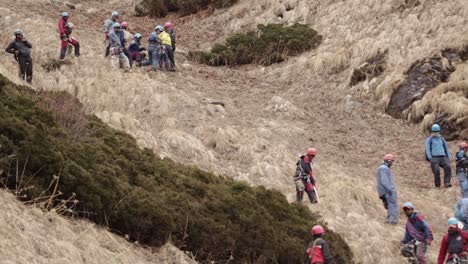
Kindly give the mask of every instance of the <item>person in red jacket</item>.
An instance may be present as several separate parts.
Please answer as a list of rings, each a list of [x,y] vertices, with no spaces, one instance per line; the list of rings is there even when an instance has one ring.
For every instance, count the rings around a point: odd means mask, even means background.
[[[438,258],[438,264],[443,264],[447,255],[446,263],[449,264],[455,263],[466,264],[468,263],[468,232],[461,230],[458,226],[458,220],[455,218],[450,218],[448,221],[449,228],[447,234],[444,235],[440,248]],[[457,258],[458,262],[454,262]]]
[[[317,225],[312,228],[311,233],[313,235],[314,241],[310,243],[306,252],[308,256],[308,264],[334,264],[336,263],[331,253],[329,243],[322,238],[325,232],[323,226]]]
[[[69,15],[66,11],[61,14],[61,18],[59,21],[58,25],[60,34],[61,42],[61,46],[60,59],[64,59],[65,57],[68,45],[70,44],[74,46],[75,54],[76,58],[80,56],[80,46],[79,41],[74,38],[69,36],[72,32],[72,24],[69,20]]]

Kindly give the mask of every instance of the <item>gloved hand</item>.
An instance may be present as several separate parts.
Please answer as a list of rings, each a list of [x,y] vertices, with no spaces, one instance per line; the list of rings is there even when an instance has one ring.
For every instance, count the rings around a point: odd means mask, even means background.
[[[388,193],[390,196],[393,194],[392,190],[389,190]]]
[[[385,197],[385,195],[383,195],[379,197],[382,201],[385,209],[388,209],[388,203]]]
[[[64,34],[60,37],[63,39],[67,39],[67,35],[65,34]]]

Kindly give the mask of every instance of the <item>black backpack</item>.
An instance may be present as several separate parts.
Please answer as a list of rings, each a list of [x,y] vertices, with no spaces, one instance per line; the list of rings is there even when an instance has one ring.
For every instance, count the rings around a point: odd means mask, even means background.
[[[451,235],[449,235],[448,242],[448,252],[451,254],[460,254],[462,251],[463,253],[463,246],[465,242],[465,241],[463,237],[459,231],[458,233]]]

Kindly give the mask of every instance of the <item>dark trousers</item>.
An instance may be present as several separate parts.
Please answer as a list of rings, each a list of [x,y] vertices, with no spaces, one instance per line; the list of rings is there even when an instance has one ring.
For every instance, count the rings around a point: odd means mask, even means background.
[[[31,58],[29,56],[27,57],[18,57],[18,61],[20,69],[20,74],[19,74],[21,79],[25,80],[29,83],[33,82],[32,81],[33,73],[33,67]]]
[[[440,167],[442,167],[444,171],[444,183],[446,187],[451,185],[451,170],[448,158],[444,156],[440,156],[436,157],[432,157],[431,162],[431,168],[434,175],[434,179],[435,185],[436,187],[440,187],[441,183],[440,174]]]
[[[175,68],[175,61],[174,54],[176,49],[174,44],[173,46],[172,44],[172,49],[170,53],[169,55],[168,53],[169,59],[171,62],[174,68]]]
[[[130,67],[131,68],[133,63],[133,59],[131,53],[127,50],[129,49],[124,48],[123,51],[126,57],[128,58]]]

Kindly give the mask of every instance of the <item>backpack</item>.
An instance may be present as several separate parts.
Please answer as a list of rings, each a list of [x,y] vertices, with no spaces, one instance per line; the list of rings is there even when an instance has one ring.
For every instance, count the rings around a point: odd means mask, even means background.
[[[432,153],[432,148],[433,138],[431,135],[429,145],[430,150],[429,148],[431,155]],[[446,156],[448,153],[448,152],[446,148],[446,144],[443,144],[444,149]],[[426,161],[430,161],[429,157],[428,157],[426,152],[425,151]]]
[[[451,235],[449,235],[448,240],[448,252],[451,254],[460,254],[462,251],[463,253],[463,246],[465,242],[465,241],[461,233],[459,231],[458,233]]]
[[[304,156],[302,156],[301,155],[300,160],[297,161],[296,165],[296,169],[293,177],[295,178],[293,179],[301,178],[305,176],[306,176],[306,172],[305,174],[303,167],[302,166],[302,162],[301,162]]]

